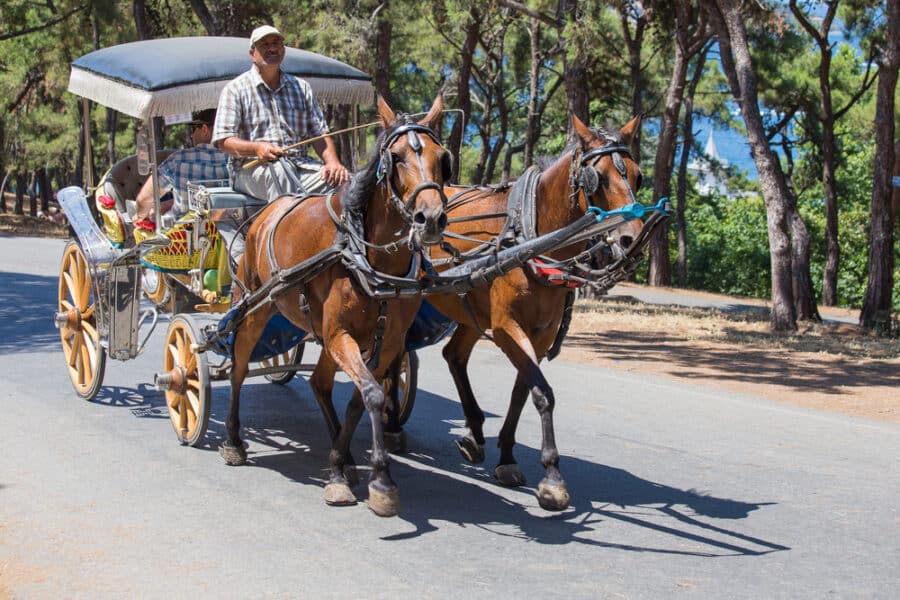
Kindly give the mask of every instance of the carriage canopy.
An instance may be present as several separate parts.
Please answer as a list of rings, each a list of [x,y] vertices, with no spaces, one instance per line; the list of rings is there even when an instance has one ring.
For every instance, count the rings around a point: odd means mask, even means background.
[[[72,62],[68,91],[136,118],[169,117],[215,107],[222,89],[231,80],[250,68],[249,43],[247,38],[225,37],[187,37],[147,40],[123,44],[94,51]],[[374,92],[369,75],[340,61],[301,49],[288,48],[281,68],[308,81],[318,100],[326,104],[368,104],[373,101]]]

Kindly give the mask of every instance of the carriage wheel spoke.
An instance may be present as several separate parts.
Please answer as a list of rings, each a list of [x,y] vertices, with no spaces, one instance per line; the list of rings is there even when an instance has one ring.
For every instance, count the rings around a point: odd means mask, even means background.
[[[179,394],[179,403],[178,410],[179,424],[179,428],[183,431],[188,430],[188,423],[186,406],[187,404],[185,396],[183,394]]]
[[[185,404],[185,410],[189,405],[190,411],[195,418],[200,414],[200,400],[197,391],[198,390],[188,389],[186,393],[186,398],[189,402]]]
[[[82,313],[82,321],[93,320],[96,304],[92,302]]]
[[[73,336],[69,352],[68,359],[68,363],[69,367],[74,367],[80,354],[81,350],[81,346],[83,343],[83,339],[81,335],[77,333]]]
[[[187,358],[184,366],[185,370],[188,375],[194,375],[197,370],[197,359],[196,355],[192,353]]]
[[[73,303],[77,303],[77,299],[75,296],[75,292],[76,288],[73,279],[72,274],[68,272],[63,272],[62,274],[63,280],[65,284],[64,288],[65,294],[65,298],[71,299]],[[62,292],[60,295],[63,296]]]
[[[90,367],[91,367],[89,350],[90,344],[81,343],[79,355],[80,359],[77,364],[79,376],[78,381],[80,385],[86,385],[91,381],[90,376]]]
[[[97,349],[95,346],[94,342],[96,338],[90,335],[88,331],[85,332],[84,346],[86,350],[89,357],[88,361],[91,368],[91,372],[93,372],[93,367],[97,362]]]

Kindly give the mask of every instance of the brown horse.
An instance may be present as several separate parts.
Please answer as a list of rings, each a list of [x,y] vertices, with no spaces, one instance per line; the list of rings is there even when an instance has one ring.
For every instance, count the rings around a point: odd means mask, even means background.
[[[303,198],[286,195],[265,207],[248,231],[245,251],[238,268],[238,279],[246,284],[245,303],[251,305],[235,332],[231,378],[231,399],[226,420],[227,439],[219,451],[229,464],[243,464],[247,458],[239,432],[239,397],[251,353],[269,319],[277,312],[321,342],[323,350],[309,381],[334,441],[329,457],[330,477],[325,489],[325,501],[333,506],[356,503],[350,484],[356,477],[349,450],[351,437],[364,409],[370,413],[373,433],[368,505],[377,514],[388,517],[399,512],[399,494],[388,468],[389,459],[384,447],[382,419],[384,396],[380,382],[390,364],[400,355],[406,333],[422,301],[418,293],[373,294],[371,290],[392,277],[414,282],[420,263],[414,258],[421,249],[439,242],[446,222],[442,185],[450,170],[451,158],[431,130],[443,111],[439,96],[426,116],[417,123],[407,115],[398,115],[379,97],[378,112],[385,129],[377,141],[377,151],[365,167],[334,195]],[[342,428],[331,399],[336,369],[342,369],[356,385]],[[292,268],[305,274],[273,294],[265,291],[290,275]],[[254,305],[254,293],[262,291],[263,299]]]
[[[541,462],[546,472],[536,491],[540,505],[547,510],[563,510],[569,505],[569,494],[559,470],[552,417],[555,401],[553,392],[538,364],[548,354],[560,330],[570,289],[551,285],[539,275],[519,267],[486,286],[473,289],[463,298],[455,294],[429,296],[428,301],[459,325],[442,351],[459,393],[469,433],[456,442],[464,458],[472,462],[484,461],[484,415],[473,394],[466,368],[474,345],[488,328],[495,343],[500,347],[518,371],[512,392],[509,409],[499,435],[500,459],[494,474],[502,485],[521,486],[526,481],[512,454],[518,421],[529,391],[541,418],[542,434]],[[639,169],[627,150],[640,121],[638,116],[617,132],[589,128],[573,115],[577,142],[538,177],[535,194],[533,226],[538,236],[557,230],[581,218],[591,205],[608,211],[633,203],[642,178]],[[494,240],[504,231],[510,188],[500,191],[446,187],[445,192],[453,197],[446,211],[451,219],[444,236],[465,236],[451,242],[461,253],[476,247],[482,242]],[[642,228],[640,219],[625,222],[604,241],[619,252],[629,247]],[[551,252],[549,257],[560,261],[585,250],[586,241]],[[447,255],[434,249],[432,256],[438,262]]]

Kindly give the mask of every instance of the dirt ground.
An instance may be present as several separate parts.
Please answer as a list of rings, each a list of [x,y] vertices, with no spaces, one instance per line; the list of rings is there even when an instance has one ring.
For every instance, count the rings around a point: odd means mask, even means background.
[[[17,215],[10,212],[0,213],[0,232],[12,234],[16,235],[61,238],[68,238],[68,225],[56,222],[49,218],[39,218],[28,215]],[[7,199],[7,206],[11,208],[11,203]]]
[[[628,295],[594,301],[579,301],[560,358],[568,361],[633,372],[641,372],[740,393],[744,393],[802,407],[838,412],[900,423],[900,339],[872,336],[849,324],[805,326],[794,335],[778,335],[768,332],[768,311],[764,301],[742,298],[738,302],[754,309],[727,313],[714,309],[643,303]],[[0,213],[0,231],[14,234],[67,238],[68,228],[50,220]],[[823,318],[851,317],[854,322],[859,312],[820,307]],[[672,290],[701,299],[735,299],[702,292]]]
[[[771,334],[768,329],[768,309],[762,301],[740,299],[740,303],[755,304],[755,309],[728,314],[714,309],[646,304],[626,296],[577,303],[569,333],[560,356],[564,360],[633,372],[639,372],[770,399],[792,405],[900,423],[900,339],[873,336],[850,324],[804,326],[794,335]],[[855,320],[859,312],[820,307],[823,318],[851,317]],[[676,290],[680,294],[716,297],[711,294]]]

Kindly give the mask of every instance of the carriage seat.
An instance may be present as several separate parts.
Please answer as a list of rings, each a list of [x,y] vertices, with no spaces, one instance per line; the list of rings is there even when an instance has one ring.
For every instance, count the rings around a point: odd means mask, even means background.
[[[133,155],[119,161],[112,166],[102,180],[102,193],[112,198],[115,202],[117,210],[121,213],[132,215],[127,209],[127,201],[133,201],[137,195],[147,177],[139,174],[137,167],[137,156]],[[175,150],[173,149],[158,150],[156,156],[157,166]]]

